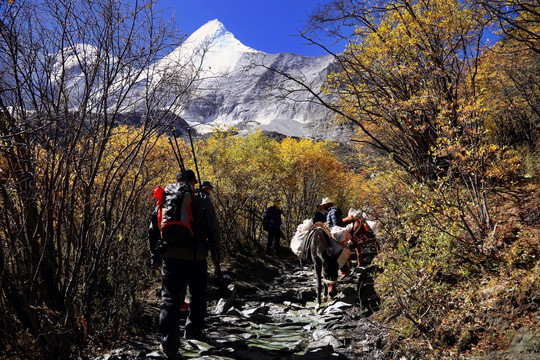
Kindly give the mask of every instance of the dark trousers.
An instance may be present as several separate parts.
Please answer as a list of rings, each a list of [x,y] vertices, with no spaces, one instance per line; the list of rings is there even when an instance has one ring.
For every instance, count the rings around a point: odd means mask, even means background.
[[[200,334],[204,327],[204,320],[206,315],[207,303],[206,295],[207,275],[207,264],[206,260],[183,260],[168,258],[164,258],[162,269],[162,303],[158,329],[160,342],[166,352],[174,352],[178,351],[180,343],[180,307],[184,300],[186,293],[187,285],[189,288],[191,297],[189,307],[189,314],[185,326],[185,338],[192,338]]]
[[[279,255],[280,245],[280,229],[270,228],[268,231],[267,253],[268,254],[270,255],[272,251],[272,245],[274,245],[276,255]]]

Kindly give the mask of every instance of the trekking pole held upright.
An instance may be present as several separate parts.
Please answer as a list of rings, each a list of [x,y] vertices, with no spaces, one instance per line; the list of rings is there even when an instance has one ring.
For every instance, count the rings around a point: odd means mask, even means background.
[[[190,141],[195,168],[198,180],[200,190],[201,188],[202,190],[202,185],[198,167],[193,141],[191,133],[191,128],[188,128],[188,133]]]
[[[175,134],[176,130],[177,129],[173,128],[172,133],[174,140],[174,145],[170,137],[169,138],[169,142],[171,145],[173,152],[182,171],[183,173],[185,170],[185,168],[182,156],[180,150],[177,140],[176,133]]]

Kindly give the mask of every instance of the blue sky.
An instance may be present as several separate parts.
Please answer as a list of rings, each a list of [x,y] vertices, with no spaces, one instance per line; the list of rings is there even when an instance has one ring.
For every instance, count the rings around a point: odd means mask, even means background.
[[[161,7],[172,9],[165,13],[165,17],[172,16],[172,10],[176,11],[175,16],[179,30],[189,35],[210,20],[217,19],[245,45],[255,49],[269,53],[288,52],[310,56],[317,56],[326,54],[323,50],[316,46],[305,45],[305,41],[294,35],[304,28],[304,23],[310,14],[322,0],[161,0]]]

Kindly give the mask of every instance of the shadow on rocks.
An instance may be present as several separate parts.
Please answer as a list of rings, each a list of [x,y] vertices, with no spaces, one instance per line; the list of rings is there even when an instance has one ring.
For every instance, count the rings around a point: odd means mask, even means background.
[[[380,309],[380,305],[381,301],[380,297],[377,293],[374,286],[374,281],[373,277],[383,271],[383,269],[376,265],[370,265],[362,269],[358,278],[357,293],[360,301],[360,305],[363,312],[364,316],[368,317]]]

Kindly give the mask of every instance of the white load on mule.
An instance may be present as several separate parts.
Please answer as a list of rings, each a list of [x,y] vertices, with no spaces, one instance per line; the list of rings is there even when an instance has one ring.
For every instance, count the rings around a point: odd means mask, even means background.
[[[290,243],[290,247],[294,254],[298,256],[299,259],[305,259],[304,253],[306,248],[304,244],[310,231],[313,227],[313,223],[312,219],[306,219],[299,226],[298,224],[297,230],[295,234]]]
[[[365,220],[368,227],[371,232],[375,235],[377,234],[377,223],[373,216],[369,213],[371,212],[362,211],[362,216]]]
[[[341,254],[338,259],[339,268],[341,269],[346,263],[350,255],[351,251],[347,245],[351,242],[351,236],[350,231],[353,227],[348,225],[345,227],[333,226],[330,230],[332,241],[332,248],[335,253],[341,251]]]
[[[316,225],[322,227],[329,236],[333,251],[337,253],[339,251],[343,249],[344,250],[338,261],[341,267],[350,254],[350,250],[344,247],[351,239],[350,231],[352,227],[351,226],[342,228],[334,227],[332,229],[328,229],[324,223],[320,223],[314,224],[312,219],[307,219],[298,225],[296,232],[290,243],[290,247],[294,254],[297,255],[300,260],[306,260],[306,250],[309,249],[309,244],[305,244],[308,240],[310,232]]]
[[[316,223],[323,227],[332,240],[332,247],[334,252],[337,252],[343,249],[342,253],[338,261],[341,267],[345,264],[350,254],[349,244],[351,246],[351,231],[353,227],[352,223],[344,227],[333,226],[330,230],[323,223]],[[290,243],[290,247],[294,254],[297,255],[300,260],[306,259],[305,252],[308,248],[305,243],[308,239],[308,236],[314,226],[312,219],[307,219],[298,225],[296,232]],[[366,220],[368,226],[374,233],[376,230],[376,223],[373,218],[360,210],[351,208],[348,213],[348,217],[355,219],[362,217]]]

